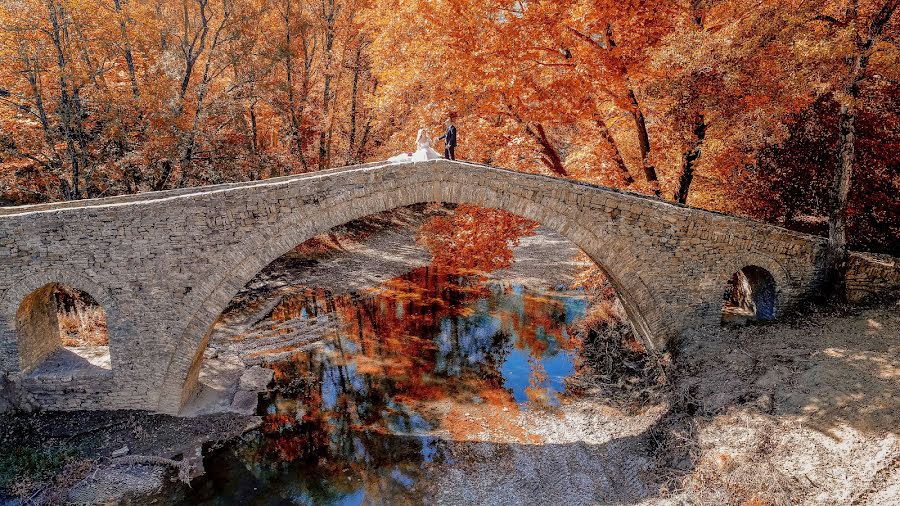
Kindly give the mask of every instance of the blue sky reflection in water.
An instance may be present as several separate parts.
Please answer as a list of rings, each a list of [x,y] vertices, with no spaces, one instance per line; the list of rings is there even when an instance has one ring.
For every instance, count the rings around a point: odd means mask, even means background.
[[[460,442],[489,440],[492,434],[527,445],[541,440],[515,424],[520,410],[547,409],[549,417],[566,395],[566,379],[576,374],[579,343],[571,334],[571,326],[586,310],[587,300],[576,293],[549,293],[485,282],[478,277],[444,273],[425,267],[383,284],[374,293],[333,298],[307,290],[285,300],[272,312],[272,328],[293,320],[327,314],[341,321],[341,331],[314,349],[296,354],[289,360],[274,364],[276,384],[261,406],[263,428],[245,436],[242,441],[212,454],[207,460],[207,474],[186,493],[185,502],[215,504],[401,504],[422,502],[430,484],[428,477],[457,465],[453,446]]]

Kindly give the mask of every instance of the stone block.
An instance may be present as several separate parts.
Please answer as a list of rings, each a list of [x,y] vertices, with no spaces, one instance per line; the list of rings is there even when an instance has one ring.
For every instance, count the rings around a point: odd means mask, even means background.
[[[241,376],[239,382],[239,387],[241,390],[245,390],[257,392],[265,391],[272,380],[274,375],[274,371],[270,369],[258,366],[254,366],[246,370]]]

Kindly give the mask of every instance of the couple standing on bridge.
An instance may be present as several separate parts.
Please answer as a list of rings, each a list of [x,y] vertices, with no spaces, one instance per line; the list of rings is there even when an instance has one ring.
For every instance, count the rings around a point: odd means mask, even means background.
[[[416,141],[417,150],[413,153],[406,153],[392,157],[387,161],[394,162],[416,162],[440,159],[442,158],[432,147],[433,141],[427,132],[425,128],[419,130]],[[445,144],[444,154],[443,158],[450,160],[455,160],[455,150],[457,143],[457,129],[454,122],[454,117],[451,113],[448,117],[445,123],[446,127],[446,132],[436,140],[444,140]]]

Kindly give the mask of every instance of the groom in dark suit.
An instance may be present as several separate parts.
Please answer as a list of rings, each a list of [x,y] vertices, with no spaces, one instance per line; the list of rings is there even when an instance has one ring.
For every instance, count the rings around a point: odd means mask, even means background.
[[[444,158],[451,160],[455,160],[455,150],[457,143],[457,129],[453,121],[453,117],[451,115],[446,121],[447,130],[445,134],[438,138],[438,140],[445,140],[445,145]]]

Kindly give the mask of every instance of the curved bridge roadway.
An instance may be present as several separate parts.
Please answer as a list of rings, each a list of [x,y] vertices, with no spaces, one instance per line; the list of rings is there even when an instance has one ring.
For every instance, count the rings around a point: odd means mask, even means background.
[[[101,199],[0,209],[0,373],[19,384],[47,409],[139,409],[177,414],[194,388],[211,326],[234,295],[265,266],[301,242],[348,221],[398,207],[427,202],[466,203],[505,210],[539,222],[573,241],[608,274],[639,334],[651,348],[661,349],[684,329],[719,323],[724,288],[731,275],[747,265],[766,269],[775,279],[779,312],[814,289],[821,274],[818,260],[824,247],[823,239],[739,218],[681,206],[598,186],[467,163],[442,160],[409,164],[370,164],[269,180]],[[56,328],[55,313],[31,301],[31,295],[58,281],[92,294],[105,309],[109,328],[111,372],[99,378],[68,377],[36,378],[30,372],[60,344],[51,336]]]

